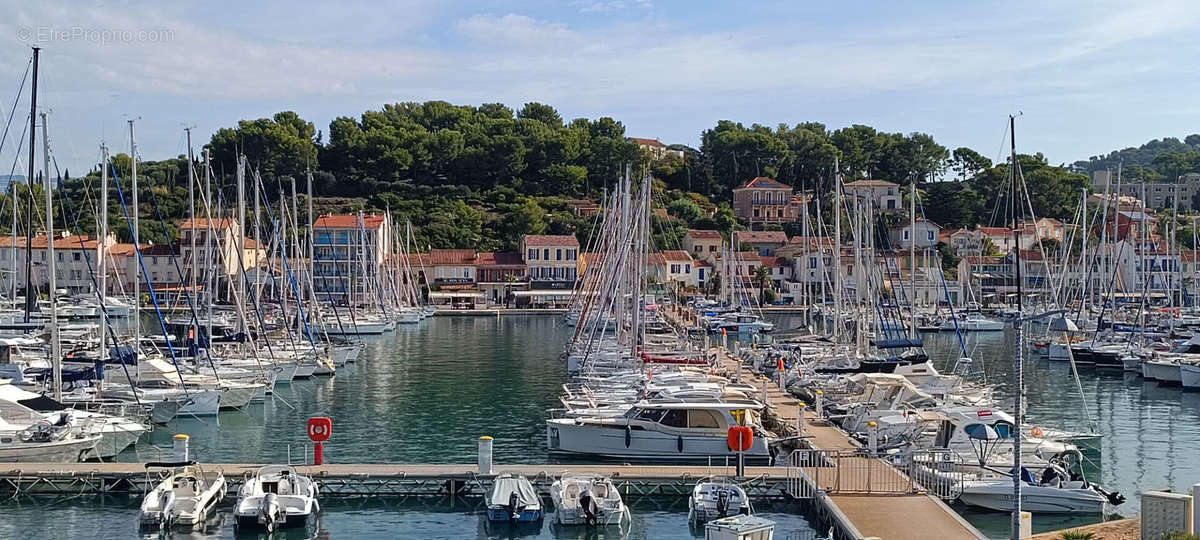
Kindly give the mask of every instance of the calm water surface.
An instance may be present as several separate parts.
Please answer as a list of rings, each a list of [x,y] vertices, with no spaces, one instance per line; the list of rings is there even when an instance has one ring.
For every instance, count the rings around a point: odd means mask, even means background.
[[[334,419],[333,435],[325,450],[326,461],[346,463],[475,463],[478,436],[495,436],[494,456],[500,470],[505,463],[546,463],[545,409],[557,406],[566,364],[558,357],[570,333],[555,316],[502,317],[437,317],[368,341],[358,363],[341,369],[335,377],[300,381],[279,388],[274,401],[204,419],[177,419],[164,429],[157,429],[146,442],[118,457],[122,461],[148,461],[166,456],[174,433],[191,434],[191,456],[200,461],[235,462],[301,462],[309,455],[305,426],[308,416],[325,415]],[[623,534],[615,529],[588,536],[576,530],[558,531],[547,522],[536,531],[489,528],[476,500],[326,499],[318,525],[308,530],[289,531],[271,538],[410,538],[419,539],[504,538],[676,539],[704,537],[688,530],[685,500],[633,499],[633,524]],[[63,499],[28,497],[0,503],[0,538],[23,538],[36,529],[38,539],[135,538],[138,497],[79,497]],[[801,507],[756,505],[756,511],[778,522],[777,538],[788,539],[794,531],[810,532]],[[208,531],[178,538],[234,538],[232,521],[213,524]]]

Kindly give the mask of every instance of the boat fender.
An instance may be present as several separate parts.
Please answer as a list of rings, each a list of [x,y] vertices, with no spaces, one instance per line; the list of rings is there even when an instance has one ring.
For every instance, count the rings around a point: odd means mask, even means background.
[[[625,428],[625,439],[624,441],[626,448],[629,448],[631,444],[631,428],[628,424]]]
[[[684,449],[684,441],[682,435],[678,435],[680,436],[677,436],[677,448],[679,453],[682,453]]]

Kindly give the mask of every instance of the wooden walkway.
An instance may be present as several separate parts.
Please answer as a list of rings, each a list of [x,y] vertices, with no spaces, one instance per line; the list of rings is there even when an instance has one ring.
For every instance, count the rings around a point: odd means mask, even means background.
[[[839,467],[873,471],[871,475],[855,474],[833,474],[811,467],[802,467],[817,488],[827,495],[816,498],[833,507],[826,512],[837,519],[843,516],[860,536],[896,540],[957,539],[983,539],[987,538],[934,495],[923,493],[895,493],[893,486],[912,483],[904,473],[876,458],[860,457],[842,463]],[[766,398],[769,410],[788,428],[788,435],[794,435],[800,418],[800,400],[779,387],[776,380],[764,379],[734,358],[720,346],[709,349],[710,354],[716,354],[719,369],[736,378],[739,374],[742,383],[766,384]],[[824,422],[813,422],[815,415],[813,404],[809,404],[802,433],[808,446],[815,450],[838,450],[861,449],[860,443],[835,426]],[[667,310],[668,316],[678,325],[684,325],[674,310]],[[876,463],[853,463],[855,459]]]

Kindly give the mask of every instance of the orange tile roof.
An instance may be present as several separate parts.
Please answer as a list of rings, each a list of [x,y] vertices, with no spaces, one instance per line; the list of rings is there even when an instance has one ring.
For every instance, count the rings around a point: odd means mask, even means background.
[[[722,239],[720,233],[714,230],[703,230],[689,229],[687,235],[694,239],[707,239],[718,240]]]
[[[422,255],[426,265],[471,265],[475,264],[476,256],[476,251],[469,249],[433,249],[428,253]]]
[[[752,188],[761,189],[792,189],[791,187],[768,177],[756,177],[749,180],[737,188],[734,189],[748,189]]]
[[[785,257],[765,256],[761,256],[760,259],[760,263],[762,266],[775,267],[783,267],[787,266],[787,260]]]
[[[734,237],[736,244],[747,243],[772,243],[785,244],[789,241],[786,233],[782,231],[734,231]]]
[[[663,250],[661,253],[665,260],[681,262],[692,261],[692,258],[689,252],[682,250]]]
[[[528,246],[539,246],[537,247],[548,246],[579,247],[578,239],[573,235],[523,235],[523,243]]]
[[[650,146],[655,147],[666,148],[667,145],[656,139],[630,137],[629,140],[640,145]]]
[[[481,252],[476,255],[475,266],[524,266],[524,261],[519,253],[507,252]]]
[[[319,217],[314,224],[314,228],[326,228],[339,229],[358,228],[360,223],[360,215],[350,214],[342,215],[323,215]],[[384,224],[385,216],[378,214],[368,214],[361,217],[362,224],[365,228],[378,229]]]

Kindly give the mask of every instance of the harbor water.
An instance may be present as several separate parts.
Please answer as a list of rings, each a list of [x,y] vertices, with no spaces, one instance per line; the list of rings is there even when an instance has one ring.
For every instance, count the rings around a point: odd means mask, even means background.
[[[189,433],[193,458],[203,461],[251,463],[305,461],[312,452],[303,427],[308,416],[325,415],[334,419],[333,435],[325,450],[326,461],[337,463],[474,463],[478,436],[495,436],[495,460],[500,471],[505,463],[547,463],[544,423],[547,408],[556,407],[566,369],[559,355],[570,331],[554,316],[511,316],[503,317],[436,317],[368,341],[358,363],[341,368],[334,378],[317,377],[278,388],[275,400],[211,418],[179,418],[118,458],[122,461],[151,461],[165,457],[174,433]],[[1030,356],[1024,362],[1029,424],[1086,432],[1090,413],[1102,438],[1098,448],[1086,452],[1095,462],[1089,470],[1103,484],[1120,490],[1130,501],[1116,510],[1123,516],[1138,512],[1138,492],[1160,488],[1186,489],[1200,479],[1200,462],[1190,458],[1200,446],[1200,394],[1156,385],[1132,375],[1081,368],[1082,400],[1066,364]],[[289,538],[576,538],[580,532],[552,529],[548,523],[536,532],[496,530],[486,527],[477,501],[450,500],[326,499],[320,521],[314,528],[275,536]],[[34,527],[42,527],[38,538],[133,538],[137,497],[23,497],[1,503],[0,538],[19,538]],[[703,533],[689,531],[683,498],[677,501],[654,499],[632,500],[634,524],[624,535],[614,530],[592,538],[697,538]],[[972,334],[966,343],[977,370],[1002,402],[1011,402],[1011,336],[1007,331]],[[803,506],[770,507],[764,504],[757,509],[779,523],[777,538],[808,538],[811,533]],[[953,333],[926,334],[926,349],[943,372],[962,354]],[[955,507],[990,537],[1007,538],[1008,515]],[[1034,530],[1045,531],[1097,521],[1100,516],[1062,517],[1034,516]],[[235,535],[230,521],[188,538],[227,538]],[[801,316],[771,315],[780,334],[801,325]]]
[[[475,463],[478,436],[493,435],[496,469],[503,472],[503,464],[547,463],[545,425],[546,409],[557,406],[567,366],[559,356],[571,332],[556,315],[491,317],[435,317],[382,336],[369,338],[357,363],[340,368],[335,377],[317,377],[278,387],[275,400],[236,411],[224,411],[216,418],[180,418],[155,431],[135,449],[117,456],[119,461],[153,461],[167,457],[173,433],[191,434],[191,456],[201,462],[303,462],[312,455],[305,429],[307,417],[322,415],[333,418],[333,434],[323,453],[328,463]],[[479,501],[422,499],[324,498],[319,523],[313,529],[274,534],[273,538],[432,539],[498,538],[701,539],[704,531],[689,531],[685,498],[629,500],[634,523],[625,531],[609,530],[593,534],[578,530],[552,528],[549,519],[536,531],[488,528]],[[0,503],[0,538],[25,538],[24,531],[40,528],[39,538],[136,538],[137,497],[86,497],[70,498],[24,497]],[[755,510],[778,523],[776,539],[811,538],[811,532],[801,506],[759,504]],[[232,520],[214,523],[207,532],[176,535],[180,538],[234,538]],[[226,517],[234,496],[226,502]]]

